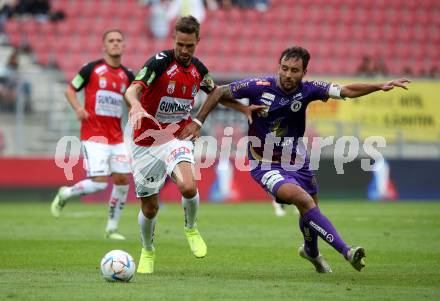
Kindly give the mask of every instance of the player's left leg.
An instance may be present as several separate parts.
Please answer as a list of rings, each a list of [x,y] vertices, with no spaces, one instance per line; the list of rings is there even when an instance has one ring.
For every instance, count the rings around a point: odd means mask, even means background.
[[[187,239],[191,249],[195,257],[200,258],[205,257],[207,253],[207,247],[197,228],[197,224],[196,224],[199,205],[199,195],[194,177],[192,163],[184,161],[181,161],[175,166],[171,175],[172,178],[182,195],[182,204],[185,216],[185,226],[184,228]]]
[[[191,249],[195,257],[201,258],[207,255],[207,247],[197,228],[197,224],[196,224],[199,205],[199,196],[194,175],[194,162],[193,150],[194,146],[192,142],[175,139],[169,142],[167,145],[165,160],[167,165],[166,170],[167,174],[173,179],[182,195],[182,205],[184,209],[185,219],[185,224],[184,231]]]
[[[121,143],[122,144],[110,145],[109,147],[111,154],[109,160],[109,167],[112,173],[113,186],[111,195],[109,201],[109,214],[106,229],[106,237],[110,239],[119,240],[124,240],[125,238],[122,234],[118,233],[118,225],[122,211],[126,202],[129,188],[129,173],[132,171],[129,163],[129,159],[127,155],[125,145]]]
[[[118,232],[118,226],[122,211],[124,208],[127,198],[129,187],[129,178],[128,174],[114,173],[112,175],[113,182],[113,186],[111,194],[109,201],[109,210],[105,236],[110,239],[117,240],[123,240],[126,238]]]
[[[299,226],[304,238],[304,244],[298,248],[298,254],[303,258],[309,261],[314,265],[315,269],[318,273],[331,273],[332,271],[330,266],[324,258],[319,251],[318,246],[318,236],[317,232],[304,222],[302,216],[299,216]],[[316,206],[318,203],[318,198],[316,193],[312,195],[313,200]]]
[[[304,222],[304,220],[302,216],[300,214],[299,219],[299,226],[304,238],[304,248],[306,253],[312,257],[315,257],[319,255],[318,242],[318,235],[316,231]],[[313,200],[316,206],[318,205],[318,197],[316,193],[312,195]]]

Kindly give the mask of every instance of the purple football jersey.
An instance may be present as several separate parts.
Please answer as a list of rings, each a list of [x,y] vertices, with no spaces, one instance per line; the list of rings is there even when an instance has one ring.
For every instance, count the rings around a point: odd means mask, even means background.
[[[275,77],[265,77],[263,78],[251,78],[231,83],[229,87],[232,94],[236,99],[249,98],[249,104],[262,105],[266,106],[266,112],[260,115],[253,114],[253,124],[249,125],[248,135],[257,137],[261,141],[261,145],[257,146],[253,142],[251,151],[254,157],[258,156],[270,161],[280,162],[283,147],[288,147],[292,148],[291,162],[295,160],[297,141],[304,135],[306,122],[306,108],[311,101],[318,100],[326,101],[329,97],[328,92],[331,83],[320,81],[303,81],[299,84],[297,89],[288,95],[277,86]],[[272,158],[268,158],[266,154],[263,156],[265,143],[274,145]]]

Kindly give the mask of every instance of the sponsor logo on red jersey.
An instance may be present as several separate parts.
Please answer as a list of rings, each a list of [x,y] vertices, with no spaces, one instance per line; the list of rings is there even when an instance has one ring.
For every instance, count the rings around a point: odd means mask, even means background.
[[[175,89],[176,83],[175,81],[170,81],[168,84],[167,88],[167,92],[169,95],[173,94]]]

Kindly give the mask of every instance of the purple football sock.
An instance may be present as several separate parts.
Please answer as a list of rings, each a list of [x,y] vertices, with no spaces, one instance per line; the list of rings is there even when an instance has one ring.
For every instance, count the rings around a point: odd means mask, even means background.
[[[318,235],[314,229],[312,229],[308,226],[306,226],[302,217],[300,217],[299,220],[299,226],[304,238],[304,247],[307,254],[312,257],[316,257],[319,255],[318,244]]]
[[[332,224],[320,211],[318,207],[316,207],[311,209],[304,213],[302,217],[304,224],[315,230],[319,236],[323,239],[345,257],[350,247],[342,240],[337,231]]]

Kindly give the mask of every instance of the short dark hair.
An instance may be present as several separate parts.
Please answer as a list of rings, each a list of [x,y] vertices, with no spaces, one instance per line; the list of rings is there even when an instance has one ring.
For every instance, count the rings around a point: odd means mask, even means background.
[[[295,58],[302,59],[303,65],[303,69],[306,70],[310,59],[310,54],[307,49],[298,46],[295,46],[288,48],[283,51],[279,59],[279,61],[280,65],[282,60],[286,60],[290,58]]]
[[[105,41],[106,38],[109,33],[116,32],[120,34],[121,34],[121,35],[124,39],[124,35],[121,30],[114,28],[112,29],[106,30],[103,35],[102,37],[102,41]]]
[[[197,19],[193,16],[191,15],[187,15],[189,16],[185,16],[178,18],[174,27],[174,31],[176,32],[180,32],[188,34],[192,34],[195,33],[197,39],[199,39],[200,29],[200,24]]]

